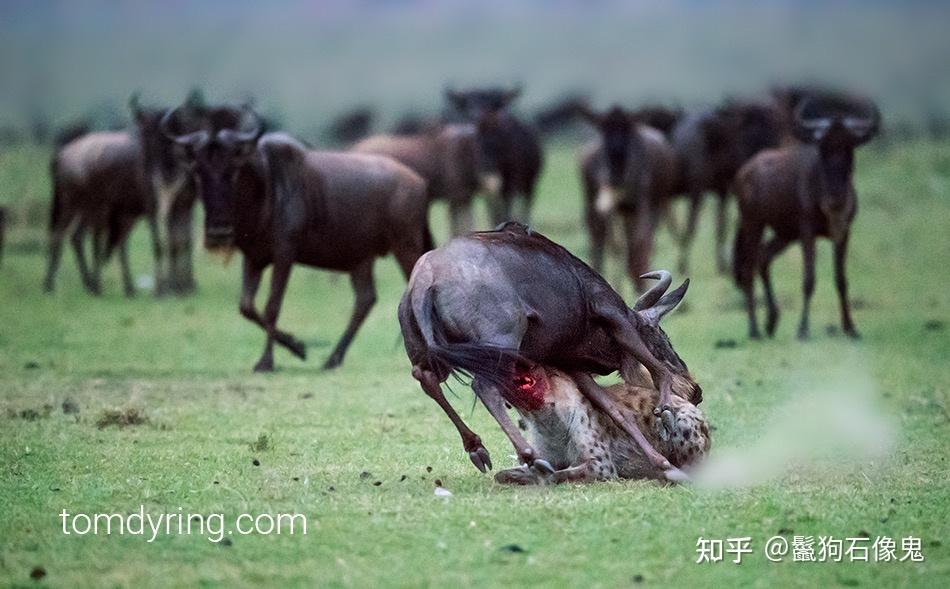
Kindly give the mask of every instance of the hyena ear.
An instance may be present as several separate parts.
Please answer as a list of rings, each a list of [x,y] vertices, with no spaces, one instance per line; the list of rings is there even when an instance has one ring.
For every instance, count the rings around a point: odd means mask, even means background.
[[[651,307],[640,312],[640,315],[653,324],[658,324],[662,318],[676,307],[684,297],[689,285],[689,279],[686,279],[678,288],[666,294],[661,298]]]

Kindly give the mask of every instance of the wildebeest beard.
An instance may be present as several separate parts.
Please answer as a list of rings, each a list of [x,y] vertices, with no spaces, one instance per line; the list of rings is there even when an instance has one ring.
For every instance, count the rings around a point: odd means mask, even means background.
[[[672,347],[668,337],[658,325],[642,321],[638,323],[637,330],[651,354],[669,367],[680,382],[674,382],[672,391],[696,406],[702,401],[702,389],[699,384],[694,381],[685,364]]]
[[[224,266],[228,266],[232,257],[236,251],[237,248],[232,244],[230,245],[218,245],[206,246],[206,249],[211,256],[220,260]]]

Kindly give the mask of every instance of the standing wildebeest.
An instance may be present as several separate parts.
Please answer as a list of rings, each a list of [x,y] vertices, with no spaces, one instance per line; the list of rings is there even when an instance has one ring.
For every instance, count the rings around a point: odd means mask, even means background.
[[[695,236],[704,193],[711,190],[719,196],[716,229],[716,257],[718,270],[725,273],[729,264],[726,248],[728,200],[729,189],[736,173],[747,160],[763,149],[778,146],[784,134],[782,113],[774,101],[732,101],[719,108],[688,113],[678,120],[670,136],[670,142],[676,155],[677,165],[675,194],[687,195],[690,202],[688,221],[679,234],[680,248],[679,270],[686,273],[691,245]]]
[[[392,158],[411,168],[427,182],[428,201],[443,199],[448,202],[452,235],[459,235],[473,230],[472,201],[479,186],[479,166],[478,143],[474,126],[466,124],[446,124],[418,134],[402,135],[376,135],[358,143],[350,150],[357,153],[382,155]]]
[[[580,167],[585,196],[586,218],[590,240],[592,267],[600,273],[603,268],[603,255],[612,216],[616,211],[622,216],[627,240],[627,272],[631,280],[638,281],[637,286],[642,289],[643,282],[638,278],[647,272],[658,218],[668,199],[674,180],[675,164],[673,152],[661,132],[642,123],[641,114],[628,112],[616,105],[603,114],[594,113],[585,106],[579,109],[587,121],[598,130],[599,138],[585,148],[580,158]]]
[[[144,215],[149,219],[155,263],[155,288],[158,295],[168,288],[177,293],[186,293],[194,288],[191,266],[191,218],[195,191],[189,175],[173,158],[172,144],[157,129],[164,110],[142,107],[134,94],[130,104],[135,124],[132,130],[63,136],[64,144],[58,147],[51,161],[53,196],[51,210],[49,263],[44,284],[46,291],[52,291],[61,253],[62,241],[70,229],[74,227],[71,239],[84,285],[91,293],[100,293],[100,268],[114,249],[118,249],[125,293],[131,297],[135,290],[128,262],[127,239],[136,221]],[[92,267],[87,263],[83,244],[86,231],[91,231],[93,240]],[[168,269],[164,259],[167,252]]]
[[[835,279],[840,302],[843,330],[850,337],[858,338],[850,313],[845,267],[850,225],[856,213],[857,201],[852,180],[854,149],[872,138],[878,128],[880,116],[875,105],[866,99],[841,95],[827,94],[805,98],[796,110],[795,131],[806,144],[765,151],[746,164],[739,173],[736,182],[741,219],[735,242],[735,277],[746,298],[750,337],[759,338],[754,306],[754,276],[758,269],[764,286],[768,308],[766,334],[773,336],[779,314],[773,295],[769,268],[773,259],[794,241],[801,241],[804,258],[804,302],[798,337],[805,340],[809,334],[809,306],[814,287],[815,238],[821,236],[830,238],[834,245]],[[765,245],[760,244],[765,227],[772,228],[773,236]]]
[[[508,223],[494,231],[475,233],[455,239],[419,259],[399,307],[399,319],[413,375],[425,392],[439,404],[459,431],[464,447],[475,466],[484,472],[492,463],[479,437],[465,425],[443,395],[440,384],[453,372],[473,376],[472,388],[513,444],[521,462],[548,472],[551,466],[530,447],[508,416],[504,407],[517,371],[538,364],[558,368],[570,374],[590,401],[617,420],[639,444],[652,464],[674,480],[682,474],[651,447],[635,424],[630,424],[590,375],[620,372],[625,381],[632,382],[642,363],[650,373],[661,395],[655,413],[665,417],[673,392],[697,405],[701,399],[701,390],[659,326],[659,319],[681,301],[689,282],[664,295],[672,280],[667,272],[655,273],[661,284],[643,294],[631,310],[602,277],[562,247],[517,223]]]
[[[491,88],[460,91],[446,89],[445,95],[449,103],[477,127],[482,179],[481,183],[489,194],[493,222],[497,224],[510,220],[516,220],[526,223],[530,221],[530,211],[536,183],[543,163],[540,142],[536,131],[511,113],[509,106],[520,94],[520,89],[508,90]],[[521,201],[521,211],[513,211],[515,201]]]
[[[431,243],[426,221],[426,189],[424,180],[405,166],[389,158],[374,155],[314,151],[284,133],[263,134],[259,118],[248,108],[235,128],[211,132],[206,128],[168,133],[184,149],[183,157],[193,168],[205,210],[205,246],[211,250],[238,248],[244,255],[240,314],[267,331],[267,343],[254,371],[273,371],[273,346],[275,341],[305,359],[305,346],[293,336],[277,329],[277,319],[293,263],[349,273],[356,299],[351,320],[324,368],[339,366],[350,343],[377,299],[372,269],[376,258],[392,252],[406,276]],[[264,269],[273,264],[271,290],[262,317],[253,303]],[[162,125],[167,131],[174,127],[178,111],[169,111]]]

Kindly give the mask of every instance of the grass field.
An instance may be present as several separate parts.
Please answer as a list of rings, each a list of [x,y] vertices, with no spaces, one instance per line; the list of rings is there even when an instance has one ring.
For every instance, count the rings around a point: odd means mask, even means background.
[[[849,266],[860,342],[834,334],[838,319],[828,244],[819,246],[818,286],[813,303],[813,340],[802,344],[794,338],[800,306],[800,254],[794,247],[774,267],[783,318],[774,341],[750,343],[737,289],[713,269],[710,213],[697,240],[687,304],[666,320],[666,331],[706,392],[702,408],[714,426],[712,455],[752,456],[772,447],[759,466],[779,468],[777,476],[752,485],[716,490],[635,482],[520,489],[502,487],[470,466],[451,423],[411,380],[394,313],[404,284],[390,259],[377,264],[379,302],[358,336],[342,369],[327,373],[319,367],[347,320],[353,299],[346,278],[298,268],[292,278],[280,323],[309,343],[310,359],[304,363],[279,350],[275,375],[250,373],[263,344],[262,333],[236,313],[240,263],[224,267],[201,252],[197,256],[198,296],[183,300],[123,299],[115,265],[108,267],[103,298],[82,293],[71,252],[66,252],[55,295],[41,294],[47,155],[42,149],[3,153],[0,159],[0,201],[12,207],[17,218],[0,275],[0,585],[25,587],[324,586],[332,587],[651,586],[950,587],[950,283],[950,145],[917,144],[860,153],[857,178],[860,202]],[[231,535],[218,544],[201,535],[117,536],[63,535],[60,513],[131,513],[143,506],[147,513],[223,513],[229,530],[238,514],[304,513],[309,522],[307,535]],[[826,447],[801,454],[792,450],[824,438],[796,431],[778,447],[761,444],[796,399],[817,396],[821,401],[809,417],[823,434],[855,429],[851,414],[832,408],[842,379],[853,385],[849,402],[877,406],[894,434],[886,456],[849,455],[831,434]],[[924,563],[770,563],[761,552],[766,539],[775,535],[885,536],[922,538]],[[572,148],[551,149],[536,208],[536,227],[583,256],[586,251]],[[466,387],[455,386],[455,404],[487,444],[497,468],[509,465],[510,446]],[[695,564],[697,538],[751,537],[753,551],[740,563]],[[144,228],[134,235],[134,273],[151,272]],[[661,236],[655,266],[673,269],[674,251],[667,235]],[[115,410],[146,423],[126,426],[106,425]],[[884,434],[856,429],[868,446]],[[444,240],[444,210],[432,214]],[[437,478],[453,497],[434,496]]]

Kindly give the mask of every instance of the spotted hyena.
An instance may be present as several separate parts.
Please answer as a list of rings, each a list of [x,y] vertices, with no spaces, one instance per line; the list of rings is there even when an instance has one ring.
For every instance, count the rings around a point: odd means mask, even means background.
[[[535,484],[618,479],[664,479],[663,472],[652,465],[643,454],[639,446],[607,416],[592,406],[569,376],[555,369],[537,367],[517,375],[515,391],[507,395],[508,402],[520,413],[536,449],[557,471],[551,475],[546,475],[526,466],[501,471],[495,477],[498,482],[509,484]],[[628,417],[632,416],[653,446],[676,467],[687,468],[700,462],[710,448],[709,430],[704,415],[692,404],[674,395],[672,399],[672,412],[663,418],[652,415],[659,395],[647,375],[638,382],[616,384],[605,389]]]

